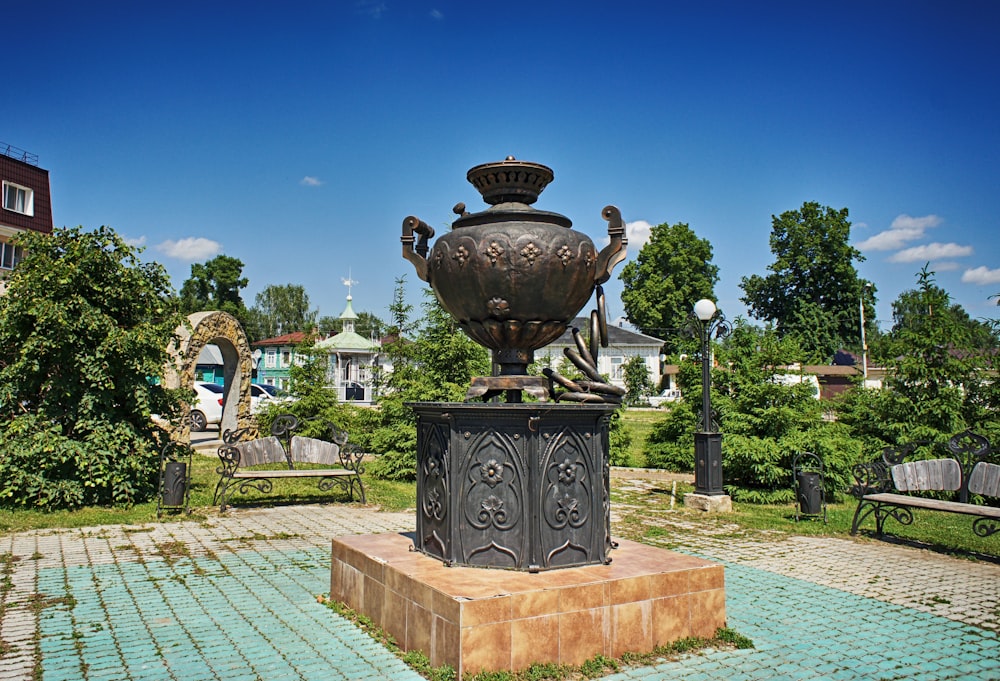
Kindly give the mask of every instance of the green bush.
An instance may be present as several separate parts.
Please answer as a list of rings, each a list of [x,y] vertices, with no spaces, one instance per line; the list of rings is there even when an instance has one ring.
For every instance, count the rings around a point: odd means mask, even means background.
[[[87,505],[130,505],[149,498],[155,493],[158,471],[158,451],[154,444],[124,423],[91,422],[78,424],[73,437],[66,436],[57,424],[33,414],[25,414],[12,419],[0,433],[0,505],[48,509],[75,508]]]
[[[88,233],[79,228],[56,230],[50,235],[31,232],[18,236],[15,242],[25,249],[26,256],[10,274],[5,295],[0,296],[0,505],[69,508],[87,504],[127,505],[148,500],[154,493],[159,449],[168,434],[152,420],[153,413],[167,420],[179,419],[183,391],[163,389],[159,384],[170,358],[167,348],[181,320],[164,268],[139,261],[138,250],[125,243],[113,230],[104,227]]]
[[[833,501],[853,485],[852,467],[865,458],[860,441],[852,438],[848,428],[842,424],[831,423],[792,433],[777,439],[764,437],[729,434],[723,435],[723,472],[726,491],[735,501],[770,504],[785,503],[794,500],[792,469],[793,460],[797,454],[804,452],[816,454],[824,464],[824,486],[828,500]]]
[[[690,472],[694,470],[694,447],[693,436],[699,419],[687,401],[677,401],[665,407],[664,418],[654,426],[646,440],[646,466],[677,472]]]
[[[630,433],[623,423],[622,414],[624,407],[619,407],[613,414],[610,420],[609,427],[609,460],[611,465],[618,466],[624,466],[629,464],[629,452],[632,442]]]

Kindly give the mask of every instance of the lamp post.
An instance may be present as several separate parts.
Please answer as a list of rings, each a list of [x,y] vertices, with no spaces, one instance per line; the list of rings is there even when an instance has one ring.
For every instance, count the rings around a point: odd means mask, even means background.
[[[695,433],[695,495],[718,496],[724,495],[722,473],[722,434],[718,432],[713,416],[710,393],[711,385],[711,355],[710,342],[713,337],[720,338],[727,336],[731,330],[731,325],[717,309],[713,301],[701,298],[694,306],[694,318],[691,325],[699,332],[701,344],[702,374],[702,411],[701,430]]]
[[[866,338],[865,320],[864,311],[864,302],[865,292],[873,287],[870,282],[866,282],[863,286],[859,299],[860,324],[862,351],[863,373],[863,385],[866,385],[868,377],[868,348]]]

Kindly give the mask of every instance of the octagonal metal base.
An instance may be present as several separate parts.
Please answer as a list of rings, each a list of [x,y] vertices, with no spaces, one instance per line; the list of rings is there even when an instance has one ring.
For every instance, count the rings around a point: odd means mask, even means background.
[[[537,404],[409,403],[418,416],[417,469],[417,520],[415,549],[452,565],[535,571],[610,562],[610,535],[608,425],[616,406],[599,404]]]

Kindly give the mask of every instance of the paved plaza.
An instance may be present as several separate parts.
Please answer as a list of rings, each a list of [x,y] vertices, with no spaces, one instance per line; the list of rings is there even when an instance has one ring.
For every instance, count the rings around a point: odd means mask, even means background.
[[[418,675],[364,633],[316,601],[329,587],[330,538],[346,534],[413,531],[413,513],[384,513],[351,504],[315,505],[235,509],[207,520],[16,533],[0,536],[0,681],[59,680],[117,681],[162,680],[276,681],[347,679],[419,679]],[[816,537],[738,538],[691,533],[662,539],[683,551],[721,561],[726,568],[728,626],[753,640],[754,650],[710,652],[608,675],[607,679],[699,679],[1000,679],[1000,563],[959,559],[891,543]]]

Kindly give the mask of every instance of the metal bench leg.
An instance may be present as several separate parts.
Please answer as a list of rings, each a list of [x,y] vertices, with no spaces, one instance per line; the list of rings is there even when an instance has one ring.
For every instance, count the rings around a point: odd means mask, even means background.
[[[875,510],[875,505],[864,500],[860,500],[853,517],[850,533],[852,535],[856,535],[858,531],[860,523],[870,515]]]
[[[226,511],[227,505],[227,500],[231,479],[222,477],[217,484],[215,494],[213,498],[213,505],[219,503],[220,514]]]
[[[354,499],[354,490],[356,485],[358,490],[361,503],[366,504],[366,497],[364,488],[363,483],[359,476],[354,478],[352,478],[349,492],[352,500]]]

